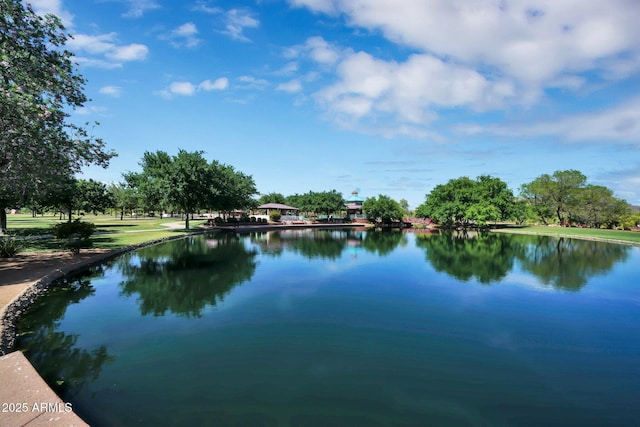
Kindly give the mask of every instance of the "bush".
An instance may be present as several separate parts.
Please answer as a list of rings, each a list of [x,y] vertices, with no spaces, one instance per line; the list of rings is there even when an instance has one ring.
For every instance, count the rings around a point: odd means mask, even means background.
[[[272,222],[279,222],[281,218],[281,212],[278,210],[274,210],[270,212],[269,217]]]
[[[239,221],[242,222],[250,222],[250,219],[248,215],[244,214],[240,217]]]
[[[66,240],[63,244],[63,247],[70,250],[73,254],[78,254],[81,248],[85,248],[90,247],[92,243],[89,239],[96,229],[95,224],[88,222],[84,222],[79,219],[75,219],[74,221],[57,224],[52,227],[52,233],[57,239]]]
[[[239,221],[234,217],[231,217],[227,218],[227,223],[232,224],[232,223],[236,223]]]
[[[219,215],[217,218],[216,216],[213,220],[215,224],[220,224],[224,222],[222,218]]]
[[[256,217],[250,217],[250,220],[249,221],[253,223],[257,222],[256,221]]]
[[[0,236],[0,257],[4,258],[8,258],[16,256],[24,247],[23,243],[14,236],[10,235]]]

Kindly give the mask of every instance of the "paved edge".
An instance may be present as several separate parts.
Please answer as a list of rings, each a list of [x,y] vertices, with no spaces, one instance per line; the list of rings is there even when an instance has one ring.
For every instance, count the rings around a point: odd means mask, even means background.
[[[0,387],[0,425],[7,426],[25,426],[34,427],[43,425],[52,426],[89,426],[79,416],[74,413],[71,404],[65,404],[45,382],[27,359],[22,352],[17,351],[0,357],[0,376],[2,380],[2,387]]]

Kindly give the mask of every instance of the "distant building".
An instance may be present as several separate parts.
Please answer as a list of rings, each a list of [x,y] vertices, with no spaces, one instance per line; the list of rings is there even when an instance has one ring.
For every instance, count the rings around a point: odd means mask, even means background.
[[[366,217],[363,213],[362,207],[364,199],[360,197],[358,191],[354,190],[351,194],[346,200],[345,206],[347,211],[347,216],[353,220],[358,222],[362,221],[366,222]]]

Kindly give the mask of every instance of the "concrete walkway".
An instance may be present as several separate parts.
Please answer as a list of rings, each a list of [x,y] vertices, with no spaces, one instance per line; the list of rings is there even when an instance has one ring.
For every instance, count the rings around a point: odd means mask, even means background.
[[[19,351],[0,357],[0,378],[2,378],[2,385],[0,389],[0,426],[14,427],[25,426],[31,427],[44,426],[89,426],[74,413],[70,403],[65,404],[44,381],[23,354]]]

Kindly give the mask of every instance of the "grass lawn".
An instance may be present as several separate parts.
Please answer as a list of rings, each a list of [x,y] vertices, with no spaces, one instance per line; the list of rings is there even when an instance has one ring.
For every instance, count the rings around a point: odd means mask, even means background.
[[[508,227],[495,230],[496,231],[512,233],[530,234],[556,236],[580,238],[584,239],[601,240],[624,242],[640,245],[640,232],[602,229],[576,228],[541,226],[523,226],[521,227],[513,226]]]
[[[134,219],[126,218],[122,221],[118,218],[106,215],[87,215],[82,217],[82,220],[95,223],[97,227],[96,234],[92,235],[93,248],[110,249],[115,249],[171,236],[188,233],[183,229],[172,229],[162,225],[172,223],[185,223],[179,217],[169,218],[146,218]],[[57,215],[53,216],[47,215],[43,217],[39,216],[34,218],[29,214],[7,215],[7,224],[9,233],[22,237],[25,246],[22,252],[33,252],[61,250],[62,242],[51,236],[51,226],[67,220],[59,220]],[[206,221],[200,220],[190,221],[190,227],[198,231],[197,226]]]

